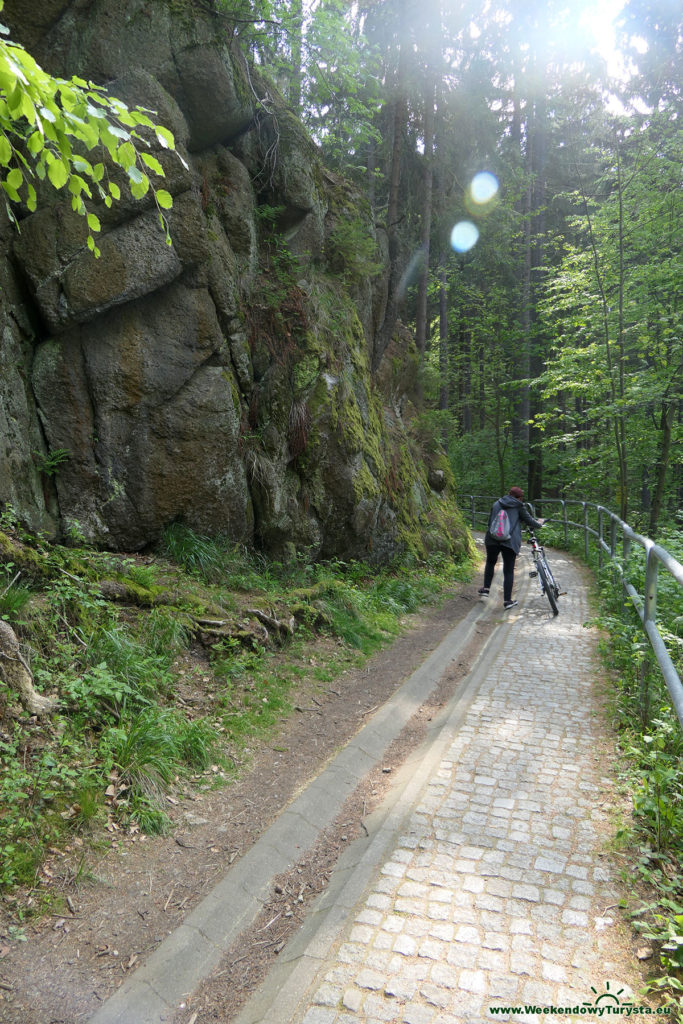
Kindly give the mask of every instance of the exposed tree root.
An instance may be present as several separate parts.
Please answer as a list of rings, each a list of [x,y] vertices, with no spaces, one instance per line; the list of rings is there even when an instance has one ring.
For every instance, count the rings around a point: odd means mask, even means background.
[[[43,696],[36,691],[33,685],[33,676],[27,663],[21,654],[19,642],[15,633],[6,621],[0,619],[0,675],[10,688],[15,691],[24,708],[32,715],[42,715],[49,714],[56,706],[57,701]]]

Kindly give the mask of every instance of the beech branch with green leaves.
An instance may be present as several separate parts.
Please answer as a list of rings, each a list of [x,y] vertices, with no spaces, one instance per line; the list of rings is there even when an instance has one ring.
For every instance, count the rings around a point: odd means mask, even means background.
[[[165,177],[161,162],[149,151],[152,138],[164,149],[175,150],[174,137],[168,129],[154,123],[150,116],[154,112],[141,107],[129,108],[123,101],[111,96],[101,87],[78,77],[63,79],[47,74],[23,47],[0,38],[0,177],[9,219],[19,225],[12,204],[24,204],[30,213],[37,209],[36,179],[49,182],[56,190],[68,189],[73,210],[87,219],[87,245],[96,257],[100,254],[93,235],[101,230],[100,219],[86,204],[96,196],[108,207],[122,196],[118,184],[110,180],[104,160],[108,158],[126,172],[131,195],[139,200],[152,191],[168,245],[171,240],[164,212],[173,206],[172,196],[166,189],[154,187],[152,177]],[[88,158],[99,151],[102,159],[94,161]],[[0,34],[8,36],[8,28],[0,24]],[[149,129],[149,138],[142,134],[143,129]]]

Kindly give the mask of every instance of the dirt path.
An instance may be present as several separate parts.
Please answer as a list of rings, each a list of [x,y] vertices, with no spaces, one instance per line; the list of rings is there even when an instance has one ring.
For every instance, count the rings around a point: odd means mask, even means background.
[[[303,680],[291,697],[296,710],[275,736],[253,751],[252,762],[239,780],[221,789],[185,791],[178,803],[168,805],[177,827],[168,838],[116,833],[100,853],[77,846],[66,854],[55,853],[49,868],[65,898],[64,912],[28,924],[22,931],[26,941],[10,940],[9,919],[0,919],[0,1021],[4,1024],[76,1024],[86,1019],[207,894],[232,863],[245,853],[294,795],[364,723],[368,715],[385,702],[455,624],[467,615],[476,599],[476,584],[462,586],[440,607],[410,618],[406,633],[359,669],[346,672],[323,690]],[[257,936],[265,921],[259,921],[244,939],[230,979],[222,978],[223,1003],[221,1021],[229,1020],[265,972],[286,939],[299,924],[308,902],[323,886],[341,847],[362,828],[362,817],[379,801],[390,771],[421,738],[423,725],[435,708],[446,701],[463,678],[486,636],[482,626],[460,660],[443,680],[441,689],[410,723],[393,746],[385,764],[365,780],[336,823],[295,870],[296,878],[283,878],[265,915],[279,915],[279,928],[262,941]],[[233,995],[230,1007],[225,1006],[226,980]]]

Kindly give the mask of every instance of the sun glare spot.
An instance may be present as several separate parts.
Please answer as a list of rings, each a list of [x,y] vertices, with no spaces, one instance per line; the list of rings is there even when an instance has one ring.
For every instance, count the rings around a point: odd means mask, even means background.
[[[477,173],[473,179],[470,188],[471,197],[474,203],[481,205],[487,203],[497,194],[499,186],[497,178],[489,171]]]
[[[586,6],[579,17],[578,25],[587,34],[590,42],[606,62],[608,71],[614,77],[624,78],[624,60],[616,46],[616,36],[614,21],[624,5],[624,0],[595,0]]]
[[[470,250],[476,243],[479,237],[479,231],[475,224],[469,221],[461,221],[454,226],[450,238],[452,248],[457,252],[464,253]]]

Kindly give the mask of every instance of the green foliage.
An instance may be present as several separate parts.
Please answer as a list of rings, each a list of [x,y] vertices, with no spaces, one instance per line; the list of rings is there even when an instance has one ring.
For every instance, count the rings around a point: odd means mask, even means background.
[[[0,617],[12,621],[17,620],[31,599],[32,593],[30,589],[16,582],[18,574],[12,576],[14,567],[11,563],[2,567],[4,572],[0,571],[0,588],[3,588],[3,576],[8,581],[4,589],[0,589]]]
[[[103,737],[101,748],[111,760],[123,783],[131,788],[133,796],[141,796],[152,802],[158,801],[173,781],[180,765],[184,763],[197,768],[204,768],[211,762],[214,742],[213,732],[203,723],[187,722],[174,711],[155,708],[145,708],[129,718],[119,726],[109,729]]]
[[[376,242],[369,232],[367,224],[359,215],[338,221],[328,240],[328,256],[331,267],[349,282],[357,282],[375,277],[383,270],[383,263],[379,260]]]
[[[161,544],[161,550],[169,558],[181,566],[188,572],[210,582],[220,580],[225,569],[228,559],[228,548],[226,544],[217,539],[211,539],[199,535],[189,527],[180,523],[172,523],[165,532]]]
[[[16,624],[39,690],[58,693],[60,705],[48,721],[27,727],[23,718],[9,735],[0,731],[0,889],[35,885],[47,846],[61,846],[76,832],[85,838],[96,837],[107,817],[123,828],[129,822],[150,833],[164,833],[173,826],[164,809],[167,792],[188,776],[215,780],[231,774],[214,769],[235,760],[253,738],[269,735],[292,710],[291,689],[303,678],[329,679],[398,633],[406,616],[437,596],[467,569],[441,557],[428,564],[377,571],[361,563],[309,564],[303,557],[282,563],[175,526],[165,538],[165,551],[176,553],[178,561],[158,557],[152,565],[80,548],[47,547],[22,532],[22,540],[33,547],[46,566]],[[298,626],[293,639],[260,645],[235,622],[236,636],[215,642],[208,665],[197,652],[188,650],[196,624],[182,607],[230,606],[239,590],[249,594],[241,603],[296,615]],[[181,607],[122,608],[102,598],[101,577],[144,587],[170,586]],[[195,716],[181,696],[188,685],[194,688],[203,713]],[[325,667],[311,665],[318,636],[326,642]],[[0,709],[14,700],[9,688],[0,682]],[[5,510],[5,522],[17,526],[12,510]],[[3,568],[8,582],[14,579],[14,565]]]
[[[539,310],[554,340],[553,352],[540,382],[544,408],[537,421],[544,434],[543,447],[554,482],[623,509],[630,493],[669,488],[681,438],[680,422],[674,423],[670,450],[664,443],[664,428],[670,404],[680,389],[683,355],[679,294],[683,262],[680,235],[683,201],[678,183],[680,167],[680,129],[668,123],[665,115],[655,115],[639,132],[616,123],[594,154],[598,171],[587,199],[585,186],[564,198],[577,214],[569,223],[558,268],[547,284]]]
[[[71,458],[71,452],[67,449],[59,448],[51,451],[47,454],[37,452],[33,452],[34,461],[39,471],[46,476],[51,477],[55,475],[63,464]]]
[[[163,166],[150,150],[150,139],[163,149],[174,149],[173,135],[164,127],[156,125],[149,115],[154,112],[137,107],[131,109],[122,101],[108,95],[101,87],[75,76],[67,80],[54,77],[45,72],[24,48],[7,40],[0,40],[0,169],[8,216],[17,222],[11,204],[24,204],[30,212],[35,211],[39,202],[34,181],[45,181],[58,191],[67,188],[73,210],[85,218],[87,225],[87,244],[96,257],[100,254],[93,236],[101,230],[100,218],[89,208],[93,199],[101,200],[107,208],[120,198],[121,189],[109,176],[106,163],[90,161],[84,154],[101,149],[110,161],[126,173],[130,193],[136,199],[142,199],[151,188],[168,244],[170,239],[163,211],[172,207],[172,198],[167,191],[153,187],[151,176],[164,177]],[[1,25],[0,30],[6,35],[9,31]]]

